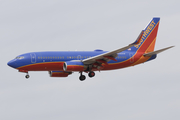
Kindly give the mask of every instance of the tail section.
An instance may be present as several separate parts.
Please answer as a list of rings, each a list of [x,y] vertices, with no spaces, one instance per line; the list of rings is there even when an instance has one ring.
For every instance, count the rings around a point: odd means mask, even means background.
[[[146,28],[142,31],[140,35],[136,41],[139,41],[137,45],[133,46],[132,49],[139,52],[143,52],[146,53],[154,51],[155,44],[156,40],[156,36],[157,36],[158,29],[160,18],[153,18]]]

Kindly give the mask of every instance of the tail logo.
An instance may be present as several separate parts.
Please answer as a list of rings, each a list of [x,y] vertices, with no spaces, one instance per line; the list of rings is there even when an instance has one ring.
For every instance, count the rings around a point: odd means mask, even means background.
[[[144,41],[151,32],[155,26],[156,23],[155,23],[153,19],[150,24],[148,26],[144,32],[141,40],[139,44],[135,45],[136,48],[139,48]]]

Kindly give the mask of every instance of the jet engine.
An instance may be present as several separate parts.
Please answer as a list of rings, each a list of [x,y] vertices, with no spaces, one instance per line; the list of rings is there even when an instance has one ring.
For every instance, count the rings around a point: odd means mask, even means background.
[[[66,71],[84,71],[86,68],[83,63],[79,60],[74,60],[72,61],[68,61],[63,64],[63,70]]]

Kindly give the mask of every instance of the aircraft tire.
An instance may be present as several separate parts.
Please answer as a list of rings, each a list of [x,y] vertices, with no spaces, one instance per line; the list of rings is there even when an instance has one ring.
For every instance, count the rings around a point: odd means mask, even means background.
[[[26,75],[25,78],[27,79],[31,76],[28,75]]]
[[[85,75],[81,75],[79,78],[80,81],[84,81],[86,78],[86,76]]]
[[[90,77],[94,77],[95,76],[95,72],[91,71],[90,71],[88,75]]]

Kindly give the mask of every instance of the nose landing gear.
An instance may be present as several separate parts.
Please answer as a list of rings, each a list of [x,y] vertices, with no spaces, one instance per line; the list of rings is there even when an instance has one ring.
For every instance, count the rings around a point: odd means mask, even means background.
[[[27,79],[30,77],[28,73],[25,77]]]
[[[19,69],[19,73],[20,72],[26,73],[25,78],[28,79],[30,77],[27,70]]]
[[[27,74],[25,77],[27,79],[30,77],[28,73]]]

